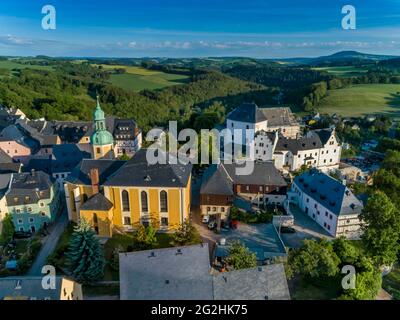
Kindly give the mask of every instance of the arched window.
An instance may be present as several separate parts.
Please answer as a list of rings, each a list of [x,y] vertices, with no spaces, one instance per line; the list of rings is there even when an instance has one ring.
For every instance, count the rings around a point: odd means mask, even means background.
[[[148,212],[148,204],[147,193],[144,191],[142,191],[141,194],[141,204],[142,212]]]
[[[160,208],[161,212],[167,212],[168,210],[168,199],[167,192],[163,190],[160,193]]]
[[[123,211],[130,211],[129,195],[128,191],[124,190],[122,192],[122,203]]]

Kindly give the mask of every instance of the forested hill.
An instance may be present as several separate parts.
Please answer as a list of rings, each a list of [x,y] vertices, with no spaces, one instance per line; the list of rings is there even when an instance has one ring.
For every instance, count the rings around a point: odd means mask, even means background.
[[[13,70],[12,76],[0,76],[0,105],[18,107],[31,118],[45,117],[49,119],[68,120],[91,119],[96,91],[100,96],[104,109],[110,114],[122,117],[133,117],[145,130],[155,125],[165,125],[169,119],[176,119],[182,122],[190,118],[194,106],[206,107],[215,101],[222,101],[228,109],[244,99],[263,101],[269,101],[272,93],[262,85],[248,82],[216,72],[197,72],[192,75],[188,83],[169,87],[159,90],[145,90],[138,92],[127,91],[112,85],[107,79],[110,75],[106,72],[93,67],[87,63],[65,62],[51,61],[51,70],[36,70],[29,68],[17,70]]]
[[[266,86],[277,86],[285,88],[295,88],[299,86],[309,85],[313,83],[328,79],[329,76],[320,72],[308,68],[294,67],[280,67],[269,65],[241,65],[223,71],[227,74],[244,80],[262,84]]]

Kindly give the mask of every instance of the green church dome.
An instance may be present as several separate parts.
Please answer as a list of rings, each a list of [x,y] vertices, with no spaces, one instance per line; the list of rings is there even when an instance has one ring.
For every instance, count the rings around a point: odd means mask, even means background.
[[[113,144],[113,137],[111,133],[106,130],[95,131],[91,136],[91,144],[94,145],[106,145]]]
[[[91,144],[94,145],[100,146],[113,144],[113,137],[111,133],[106,129],[105,116],[105,115],[102,109],[101,109],[98,97],[97,98],[97,105],[95,110],[93,114],[94,120],[94,133],[91,135],[90,140]]]

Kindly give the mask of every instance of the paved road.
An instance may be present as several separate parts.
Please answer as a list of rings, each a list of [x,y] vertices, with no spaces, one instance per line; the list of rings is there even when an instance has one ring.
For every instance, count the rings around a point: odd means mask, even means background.
[[[68,218],[65,208],[62,213],[58,218],[55,223],[51,228],[50,234],[43,239],[44,243],[33,264],[27,274],[33,276],[38,276],[42,275],[41,271],[43,266],[46,265],[46,261],[48,257],[55,249],[57,245],[58,241],[64,230],[68,224]]]

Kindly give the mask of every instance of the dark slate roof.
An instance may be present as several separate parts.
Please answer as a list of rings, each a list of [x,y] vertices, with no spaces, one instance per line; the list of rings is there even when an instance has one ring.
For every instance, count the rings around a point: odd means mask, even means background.
[[[53,146],[52,151],[52,160],[51,165],[52,173],[65,172],[71,172],[80,162],[84,158],[89,158],[91,157],[90,153],[84,152],[81,151],[76,144],[61,144]]]
[[[138,133],[140,132],[135,121],[131,119],[114,119],[114,127],[112,131],[114,139],[117,140],[125,140],[129,139],[131,140],[135,139]]]
[[[99,183],[103,185],[107,178],[114,173],[124,165],[126,161],[117,160],[101,159],[96,160],[92,159],[83,159],[72,171],[66,180],[72,183],[78,184],[89,185],[91,184],[90,177],[90,170],[93,168],[97,168],[99,172]]]
[[[288,107],[265,107],[267,108],[263,108],[259,109],[260,111],[263,115],[268,121],[268,127],[284,126],[288,126],[297,124],[295,117],[291,111],[292,110]]]
[[[42,146],[51,146],[57,144],[58,140],[58,136],[54,134],[42,134],[42,133],[38,131],[36,127],[32,127],[28,122],[27,119],[22,119],[18,120],[16,125],[26,134],[30,136],[31,138],[36,140]]]
[[[31,149],[32,153],[35,153],[40,148],[40,144],[39,141],[33,138],[23,130],[23,128],[17,123],[14,125],[10,125],[5,128],[1,131],[1,134],[0,139],[4,141],[7,141],[12,140]]]
[[[224,167],[235,184],[263,185],[280,186],[287,186],[286,182],[279,171],[273,164],[272,162],[254,162],[254,169],[250,175],[236,175],[236,169],[241,167],[244,165],[232,164],[223,164],[223,168]]]
[[[179,247],[139,251],[119,254],[120,294],[121,300],[210,300],[213,298],[213,291],[208,243],[201,244]]]
[[[112,202],[109,201],[103,194],[99,193],[97,193],[89,198],[88,200],[81,205],[80,210],[93,210],[106,211],[110,210],[113,206]]]
[[[147,149],[141,149],[113,175],[109,177],[105,183],[105,185],[118,186],[131,186],[154,187],[186,187],[191,173],[192,168],[192,164],[181,164],[178,159],[177,164],[169,164],[167,160],[165,164],[149,164],[146,158]],[[163,153],[160,157],[169,158],[167,154]]]
[[[260,110],[258,106],[254,103],[243,103],[240,105],[228,114],[227,118],[234,121],[238,121],[252,123],[256,123],[261,122],[267,120],[264,114]]]
[[[290,296],[284,268],[282,263],[263,266],[231,271],[214,275],[213,280],[213,287],[214,299],[219,300],[289,300]]]
[[[3,194],[8,188],[9,187],[12,176],[12,174],[11,173],[7,173],[5,174],[0,174],[0,194]]]
[[[314,130],[313,132],[318,135],[320,139],[322,144],[324,145],[327,143],[331,136],[333,131],[333,129],[317,129],[319,130]],[[335,133],[335,137],[338,141],[339,143],[339,139],[335,130],[334,135]]]
[[[298,153],[298,151],[302,151],[315,149],[322,148],[323,146],[318,134],[312,134],[314,135],[298,138],[300,139],[292,139],[281,136],[279,137],[275,150],[278,151],[291,151],[294,155]]]
[[[261,185],[282,186],[287,186],[287,184],[280,173],[273,164],[272,162],[254,162],[254,171],[249,175],[236,175],[236,169],[242,167],[242,165],[234,164],[227,164],[221,163],[218,165],[213,165],[208,168],[205,173],[200,191],[203,194],[233,195],[233,184]]]
[[[310,197],[337,215],[341,215],[360,214],[362,210],[363,206],[362,204],[347,187],[337,180],[326,174],[314,169],[312,169],[295,178],[294,182],[298,187],[300,189]]]
[[[47,137],[59,137],[63,143],[77,143],[84,137],[89,137],[93,132],[93,121],[47,121],[39,119],[41,120],[31,120],[26,123],[33,129],[42,136]],[[123,133],[126,137],[121,140],[132,139],[136,136],[135,132],[140,132],[140,130],[134,131],[137,126],[135,121],[131,119],[118,119],[112,116],[106,116],[106,127],[108,131],[113,133],[114,138],[117,140],[116,136]],[[128,127],[128,130],[123,129]]]
[[[2,149],[0,149],[0,163],[13,163],[13,161],[11,157]]]
[[[227,119],[237,121],[252,123],[258,123],[263,121],[268,120],[268,127],[285,126],[296,125],[297,123],[295,117],[291,111],[289,107],[270,107],[262,108],[258,107],[255,103],[243,103],[228,114]]]
[[[51,159],[49,158],[31,158],[26,166],[23,167],[23,171],[26,172],[31,172],[32,170],[45,172],[46,173],[50,175],[51,175]]]
[[[225,169],[221,167],[223,165],[211,165],[204,173],[201,186],[200,193],[203,194],[228,195],[233,195],[233,182],[227,173]]]
[[[36,203],[41,199],[48,199],[50,196],[50,190],[52,186],[52,183],[48,174],[38,171],[39,172],[13,174],[12,180],[9,193],[6,196],[7,200],[7,204],[10,206],[27,204]],[[14,199],[17,198],[17,201]]]
[[[0,174],[13,173],[19,173],[21,169],[22,165],[21,163],[15,163],[17,162],[13,163],[0,163]]]

